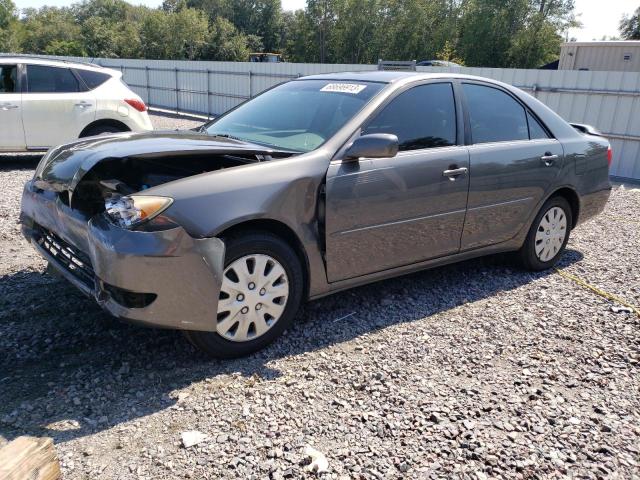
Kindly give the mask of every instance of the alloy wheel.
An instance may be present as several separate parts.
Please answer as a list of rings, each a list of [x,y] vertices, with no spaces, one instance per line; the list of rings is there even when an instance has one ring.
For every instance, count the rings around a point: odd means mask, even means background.
[[[217,333],[226,339],[238,342],[244,342],[253,340],[263,335],[274,326],[284,312],[289,294],[289,285],[286,271],[278,261],[269,255],[255,254],[241,257],[231,263],[224,271],[218,306],[217,319]]]
[[[567,233],[567,218],[563,209],[555,205],[547,211],[542,217],[538,226],[535,237],[535,253],[538,259],[543,262],[548,262],[556,256],[563,246]]]

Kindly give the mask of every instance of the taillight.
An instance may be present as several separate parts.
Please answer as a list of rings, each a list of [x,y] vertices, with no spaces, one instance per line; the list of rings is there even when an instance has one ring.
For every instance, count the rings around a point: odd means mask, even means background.
[[[140,112],[144,112],[147,110],[147,106],[145,104],[142,100],[134,99],[125,99],[124,101],[131,106]]]
[[[607,153],[607,158],[609,167],[611,166],[613,157],[611,145],[610,147],[609,145]]]

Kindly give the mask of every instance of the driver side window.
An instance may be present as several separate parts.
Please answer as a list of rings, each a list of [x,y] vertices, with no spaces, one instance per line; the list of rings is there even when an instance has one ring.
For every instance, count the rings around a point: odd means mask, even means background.
[[[456,114],[452,83],[437,83],[417,86],[402,93],[394,99],[364,128],[363,134],[384,133],[397,135],[399,142],[399,150],[404,151],[456,145]]]

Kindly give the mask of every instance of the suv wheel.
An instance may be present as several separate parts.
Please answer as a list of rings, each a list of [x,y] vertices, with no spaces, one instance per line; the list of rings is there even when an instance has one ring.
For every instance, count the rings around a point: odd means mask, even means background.
[[[263,348],[283,333],[292,323],[301,303],[303,292],[303,274],[298,256],[288,244],[278,237],[268,233],[253,232],[225,239],[226,249],[225,268],[219,297],[215,332],[185,331],[185,335],[192,344],[209,355],[218,358],[234,358],[250,354]]]
[[[534,221],[523,246],[519,252],[520,260],[525,268],[536,271],[544,270],[552,267],[557,263],[565,249],[569,236],[572,224],[572,212],[567,200],[562,197],[553,197],[544,204]]]
[[[110,125],[99,125],[90,128],[83,133],[82,137],[86,137],[95,136],[113,133],[118,133],[128,131],[128,130],[114,126]]]

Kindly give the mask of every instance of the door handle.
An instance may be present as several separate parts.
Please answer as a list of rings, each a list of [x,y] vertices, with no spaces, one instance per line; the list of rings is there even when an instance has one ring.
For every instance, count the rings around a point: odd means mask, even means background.
[[[92,104],[88,102],[83,101],[81,102],[77,103],[74,105],[83,108],[89,107],[93,105]]]
[[[468,172],[468,168],[464,167],[460,167],[462,168],[458,168],[448,169],[443,171],[443,176],[448,177],[450,181],[455,181],[458,176],[464,175]]]
[[[19,106],[14,104],[4,103],[5,104],[0,104],[0,109],[4,111],[9,111],[7,110],[15,109],[19,108]]]
[[[552,166],[558,158],[558,155],[554,154],[549,153],[551,152],[547,152],[542,156],[540,158],[542,162],[543,162],[545,166]]]

